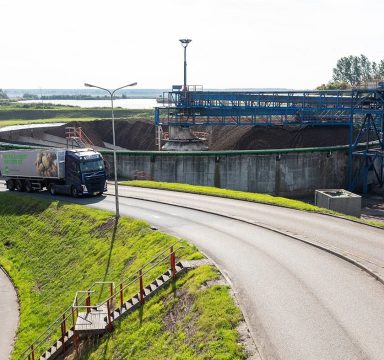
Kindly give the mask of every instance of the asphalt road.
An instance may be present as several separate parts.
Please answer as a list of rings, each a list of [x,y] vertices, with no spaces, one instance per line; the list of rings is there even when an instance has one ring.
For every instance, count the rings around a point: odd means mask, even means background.
[[[239,221],[199,211],[135,199],[121,198],[121,213],[146,220],[163,231],[188,239],[214,260],[231,281],[263,358],[274,359],[382,359],[384,352],[384,289],[383,285],[355,266],[335,256],[281,234]],[[312,223],[309,214],[293,211],[287,232],[308,236],[312,233],[321,240],[331,233],[333,238],[341,237],[345,228],[344,243],[349,244],[348,237],[357,233],[363,235],[359,243],[367,241],[367,250],[363,254],[365,260],[374,245],[383,248],[383,231],[331,217],[314,215],[313,224],[320,223],[325,233],[321,235]],[[262,211],[269,223],[279,222],[279,208],[246,203],[247,207],[237,214],[259,222],[258,212]],[[230,200],[209,198],[210,211],[236,213],[239,205]],[[91,206],[114,210],[114,199],[109,197]],[[192,196],[189,206],[208,207],[206,197]],[[152,199],[160,200],[158,196],[167,196],[166,201],[171,201],[170,194],[158,194],[154,191],[140,190]],[[379,264],[382,255],[374,252],[373,263]],[[129,195],[133,189],[125,189],[122,194]],[[361,244],[356,248],[364,250],[365,246]],[[301,233],[300,228],[310,226]]]
[[[359,268],[335,256],[292,238],[293,235],[310,241],[319,242],[351,255],[377,269],[382,268],[384,231],[332,217],[304,213],[281,208],[208,197],[128,188],[120,191],[124,195],[133,195],[160,201],[181,202],[183,206],[201,208],[239,218],[279,230],[275,232],[252,224],[205,212],[130,198],[120,198],[121,214],[144,219],[163,231],[188,239],[214,260],[230,280],[255,339],[263,359],[383,359],[384,349],[384,286]],[[78,202],[109,210],[114,210],[114,197],[79,199]],[[40,194],[45,198],[49,194]]]
[[[120,192],[123,195],[144,199],[160,201],[225,215],[270,228],[291,236],[323,246],[356,261],[384,279],[384,230],[325,215],[311,213],[285,208],[241,201],[184,193],[178,193],[169,191],[128,187],[121,187]],[[109,186],[110,192],[114,188]]]
[[[13,341],[16,333],[18,322],[18,306],[17,295],[14,289],[12,284],[7,276],[0,267],[0,360],[7,360],[11,352],[12,348]]]

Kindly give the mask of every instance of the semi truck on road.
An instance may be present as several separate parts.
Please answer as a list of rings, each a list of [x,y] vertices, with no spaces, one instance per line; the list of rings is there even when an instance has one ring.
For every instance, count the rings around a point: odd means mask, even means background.
[[[91,149],[38,149],[34,150],[20,150],[0,151],[0,178],[5,179],[7,188],[11,191],[15,190],[20,191],[32,192],[36,190],[41,190],[45,188],[53,195],[58,193],[71,195],[75,197],[88,194],[93,195],[99,195],[107,190],[105,164],[101,154]]]

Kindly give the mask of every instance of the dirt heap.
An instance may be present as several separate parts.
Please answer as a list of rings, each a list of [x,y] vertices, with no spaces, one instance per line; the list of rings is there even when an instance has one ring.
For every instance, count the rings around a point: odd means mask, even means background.
[[[320,147],[348,144],[348,127],[334,126],[336,127],[327,127],[323,126],[317,127],[308,126],[304,127],[290,126],[261,127],[244,126],[217,126],[210,128],[200,128],[193,129],[197,131],[204,131],[208,133],[208,143],[210,150],[251,150],[285,148]],[[155,127],[152,121],[144,119],[131,121],[119,120],[115,120],[116,144],[119,146],[131,150],[157,150],[155,143]],[[66,126],[77,126],[81,127],[96,146],[104,146],[103,142],[113,143],[111,121],[107,120],[101,120],[92,122],[72,122],[60,127],[47,129],[47,133],[58,136],[64,137]]]
[[[133,121],[117,120],[115,122],[116,145],[131,150],[156,150],[155,141],[155,127],[153,123],[147,120],[137,120]],[[81,127],[87,136],[90,138],[94,145],[103,147],[105,142],[112,144],[113,142],[111,120],[98,120],[100,121],[80,122],[71,122],[59,127],[52,128],[48,128],[46,132],[53,135],[64,137],[65,135],[65,127]]]
[[[348,127],[310,127],[284,126],[264,127],[256,126],[254,127],[248,126],[242,127],[220,127],[212,129],[210,150],[254,150],[265,149],[288,148],[319,147],[348,144]]]

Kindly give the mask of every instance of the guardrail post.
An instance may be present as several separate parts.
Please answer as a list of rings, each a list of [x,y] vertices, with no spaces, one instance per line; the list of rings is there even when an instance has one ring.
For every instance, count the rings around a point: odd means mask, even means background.
[[[75,318],[74,309],[73,305],[71,309],[72,314],[72,318],[73,332],[75,329],[75,324],[76,326]]]
[[[92,312],[91,311],[90,307],[91,305],[90,291],[88,291],[88,296],[86,298],[86,308],[87,306],[86,311],[88,313]]]
[[[79,355],[79,340],[80,342],[79,337],[77,331],[77,329],[76,331],[74,326],[74,328],[73,341],[75,350],[77,355]]]
[[[78,318],[78,300],[76,295],[76,303],[75,301],[76,309],[76,315]]]
[[[111,332],[113,329],[113,327],[111,319],[111,313],[110,300],[108,300],[107,303],[107,314],[108,326],[108,330]]]
[[[110,305],[113,309],[113,304],[114,300],[113,298],[114,294],[113,285],[114,284],[110,283]]]
[[[170,251],[170,261],[172,276],[174,280],[176,278],[176,274],[175,257],[175,252],[173,250],[173,246],[171,246]]]
[[[122,307],[124,303],[123,294],[123,285],[121,282],[120,287],[120,307]]]
[[[31,348],[31,360],[35,360],[34,351],[34,346],[32,343]]]
[[[142,270],[140,270],[139,273],[140,290],[140,303],[143,304],[144,304],[144,298],[145,292],[144,294],[143,279]]]
[[[66,323],[65,312],[62,317],[63,319],[61,323],[61,328],[62,348],[62,352],[64,353],[66,349],[65,342],[66,325]]]

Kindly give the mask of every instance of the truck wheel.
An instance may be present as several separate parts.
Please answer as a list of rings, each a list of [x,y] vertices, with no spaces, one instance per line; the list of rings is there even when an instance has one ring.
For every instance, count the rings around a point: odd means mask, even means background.
[[[29,192],[33,192],[33,190],[31,182],[28,180],[26,180],[25,183],[25,191],[31,193]]]
[[[50,184],[49,187],[49,191],[52,196],[56,195],[56,191],[55,186],[54,184]]]
[[[24,184],[25,183],[21,180],[16,180],[16,182],[15,189],[20,192],[21,192],[25,191]]]
[[[72,186],[71,191],[71,193],[72,197],[77,198],[79,195],[78,189],[74,186]]]
[[[8,180],[6,183],[7,187],[9,191],[14,191],[15,189],[15,181],[11,179],[12,180]]]

